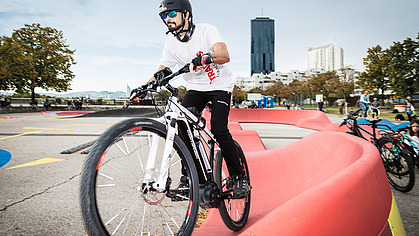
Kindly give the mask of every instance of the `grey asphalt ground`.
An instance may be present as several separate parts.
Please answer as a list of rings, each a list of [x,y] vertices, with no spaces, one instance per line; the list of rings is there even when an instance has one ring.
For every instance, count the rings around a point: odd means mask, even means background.
[[[0,168],[0,235],[85,235],[79,204],[79,185],[82,166],[87,155],[81,154],[81,150],[72,154],[59,154],[63,151],[93,141],[111,125],[126,118],[114,116],[102,117],[97,116],[85,117],[60,117],[52,113],[21,113],[17,114],[0,114],[0,149],[6,150],[12,154],[12,159],[4,166]],[[257,130],[267,148],[271,149],[290,144],[316,131],[300,128],[288,125],[266,124],[242,124],[243,129]],[[407,235],[419,235],[419,186],[415,187],[410,193],[393,192],[398,205]],[[340,123],[341,118],[331,117],[332,122]],[[416,182],[418,183],[419,171],[416,169]]]

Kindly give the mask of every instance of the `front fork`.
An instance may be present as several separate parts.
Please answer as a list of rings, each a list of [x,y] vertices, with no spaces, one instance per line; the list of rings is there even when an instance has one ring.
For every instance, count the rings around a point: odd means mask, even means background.
[[[164,149],[159,173],[157,178],[152,174],[156,171],[156,166],[157,154],[159,146],[159,137],[157,134],[153,134],[151,138],[152,142],[151,143],[150,152],[147,159],[146,168],[145,174],[143,180],[143,188],[145,187],[153,189],[162,192],[165,190],[167,181],[170,164],[172,157],[172,152],[176,131],[176,123],[177,117],[172,116],[177,114],[172,112],[168,117],[170,117],[169,123],[167,126],[167,133],[165,141]]]

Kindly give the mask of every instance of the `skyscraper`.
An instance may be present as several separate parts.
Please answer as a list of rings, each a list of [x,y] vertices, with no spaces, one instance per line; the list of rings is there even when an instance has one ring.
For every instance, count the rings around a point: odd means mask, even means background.
[[[343,49],[338,45],[339,44],[335,42],[324,46],[313,48],[308,48],[308,69],[323,70],[327,71],[338,70],[344,67],[343,53]]]
[[[275,46],[275,41],[274,20],[267,17],[257,17],[251,20],[251,76],[255,73],[261,73],[268,74],[275,71]]]

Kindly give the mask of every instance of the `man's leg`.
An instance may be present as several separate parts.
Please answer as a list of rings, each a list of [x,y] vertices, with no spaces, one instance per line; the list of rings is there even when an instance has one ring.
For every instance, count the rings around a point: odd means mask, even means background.
[[[228,129],[228,118],[230,106],[231,93],[223,91],[216,91],[211,93],[212,108],[211,123],[211,130],[220,146],[221,150],[226,161],[230,176],[243,174],[243,169],[240,163],[239,158],[238,151],[236,147],[233,139]]]
[[[250,191],[250,187],[246,179],[244,174],[244,170],[240,162],[239,157],[238,151],[233,140],[231,135],[228,129],[228,118],[230,106],[231,93],[226,92],[222,91],[211,92],[212,109],[211,124],[211,129],[217,141],[220,146],[223,156],[227,164],[227,167],[229,172],[230,178],[227,184],[229,188],[232,188],[233,194],[237,197],[243,197]]]
[[[364,117],[366,117],[366,108],[367,108],[365,104],[362,102],[360,104],[363,114]]]

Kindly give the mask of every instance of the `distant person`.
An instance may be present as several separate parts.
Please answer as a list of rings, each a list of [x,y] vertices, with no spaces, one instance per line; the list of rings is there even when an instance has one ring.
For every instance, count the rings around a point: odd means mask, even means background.
[[[369,108],[370,103],[369,96],[369,92],[366,90],[363,95],[362,94],[359,101],[360,103],[360,107],[362,110],[365,118],[367,116],[367,112]]]
[[[324,103],[321,99],[318,103],[318,109],[319,111],[323,111],[324,105]]]
[[[414,139],[419,142],[419,120],[417,119],[413,120],[412,120],[410,124],[409,132],[408,134]]]
[[[373,117],[378,117],[378,110],[382,105],[378,100],[377,98],[372,99],[375,100],[371,103],[372,109],[372,110],[375,116]]]
[[[43,101],[43,107],[47,110],[48,110],[47,106],[47,102],[45,101]]]
[[[405,99],[406,105],[406,113],[408,117],[408,120],[411,121],[416,118],[416,114],[415,109],[412,103],[411,104],[411,99],[412,98],[408,97]]]
[[[344,100],[340,99],[338,101],[338,108],[341,116],[342,114],[343,116],[343,101]]]

